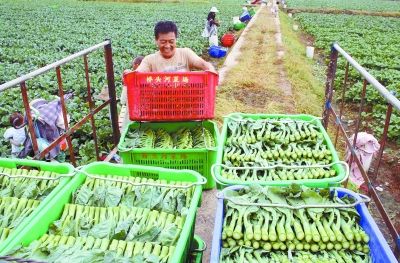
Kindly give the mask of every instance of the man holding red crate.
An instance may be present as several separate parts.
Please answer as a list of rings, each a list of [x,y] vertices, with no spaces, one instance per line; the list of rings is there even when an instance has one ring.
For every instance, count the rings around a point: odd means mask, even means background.
[[[186,72],[195,69],[217,73],[214,67],[211,63],[207,62],[200,57],[188,48],[176,48],[176,41],[178,34],[178,30],[176,24],[171,21],[160,21],[155,25],[154,32],[156,45],[158,46],[159,51],[153,54],[148,55],[140,62],[138,67],[133,69],[134,70],[140,72]],[[121,96],[121,102],[123,106],[121,110],[119,118],[120,128],[122,131],[128,122],[129,122],[128,111],[125,105],[127,101],[127,89],[124,83],[124,85]],[[123,74],[128,74],[131,70],[125,70]]]
[[[193,69],[216,72],[215,68],[211,63],[207,62],[196,54],[189,48],[176,48],[176,42],[178,35],[178,30],[176,24],[171,21],[160,21],[155,26],[154,31],[156,44],[159,50],[153,54],[147,55],[137,69],[140,72],[180,72],[189,71]]]

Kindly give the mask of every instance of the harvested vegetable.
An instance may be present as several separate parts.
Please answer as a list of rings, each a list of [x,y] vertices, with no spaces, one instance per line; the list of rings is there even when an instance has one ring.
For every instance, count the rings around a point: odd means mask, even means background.
[[[19,199],[14,197],[4,197],[0,199],[0,241],[5,240],[13,230],[15,228],[27,217],[31,214],[36,207],[41,203],[35,200],[23,198]]]
[[[50,227],[49,234],[79,237],[88,237],[113,239],[120,240],[158,243],[161,245],[175,245],[183,226],[185,218],[178,216],[144,208],[130,208],[122,206],[110,208],[84,206],[73,204],[67,204],[64,208],[61,218],[53,223]]]
[[[155,148],[160,149],[183,149],[202,148],[215,147],[215,141],[211,132],[207,129],[201,126],[196,127],[191,129],[187,128],[181,128],[175,132],[168,133],[167,131],[161,128],[153,131],[151,128],[141,129],[133,129],[128,132],[125,137],[122,146],[126,148],[142,148],[151,149]]]
[[[268,262],[285,262],[288,258],[285,251],[297,251],[297,261],[286,261],[290,262],[307,262],[306,258],[322,260],[326,255],[346,259],[350,254],[350,259],[357,257],[358,262],[368,262],[370,249],[368,245],[369,237],[359,224],[360,217],[355,207],[337,208],[323,208],[324,205],[355,203],[354,197],[344,196],[339,198],[334,190],[332,195],[328,189],[316,190],[302,186],[293,185],[287,188],[279,187],[262,187],[255,184],[237,191],[225,191],[224,195],[229,198],[226,202],[226,206],[222,234],[222,245],[226,250],[221,255],[221,262],[231,262],[246,258],[245,262],[251,262],[260,253],[281,251],[285,253],[271,254],[266,255]],[[319,207],[292,209],[284,207],[261,206],[256,204],[273,204],[290,205],[296,207],[303,205],[322,205]],[[306,251],[314,253],[319,252],[323,254],[316,255],[299,252]],[[229,256],[235,251],[235,256]],[[247,205],[239,205],[243,202]],[[354,262],[345,260],[342,262]]]
[[[79,237],[51,235],[46,234],[38,240],[33,242],[27,247],[19,247],[9,253],[10,256],[15,257],[34,260],[44,262],[125,262],[140,263],[144,262],[153,263],[167,263],[175,248],[174,246],[161,246],[156,244],[139,242],[128,242],[120,240],[97,239],[92,237]]]
[[[90,206],[107,207],[114,207],[119,206],[149,208],[153,210],[162,211],[167,213],[178,214],[182,216],[186,215],[193,195],[194,187],[186,188],[161,187],[157,186],[133,186],[128,183],[108,181],[107,180],[87,178],[84,184],[74,193],[72,203]],[[136,183],[146,183],[178,185],[182,186],[190,184],[189,183],[150,179],[137,177],[105,176],[107,178],[126,180]]]
[[[372,263],[371,258],[367,254],[361,253],[352,253],[344,251],[323,251],[315,253],[303,251],[288,253],[280,251],[274,252],[269,252],[264,250],[245,247],[234,247],[232,248],[222,248],[221,253],[221,263],[235,263],[239,262],[244,263],[262,262],[271,263],[307,263],[311,262],[330,263],[347,262],[368,263]]]
[[[224,149],[223,160],[223,164],[229,168],[223,168],[221,175],[226,178],[231,180],[250,181],[273,181],[311,179],[319,179],[332,177],[336,176],[336,172],[331,166],[321,167],[305,167],[315,165],[327,165],[332,163],[333,156],[331,151],[327,146],[323,134],[316,125],[310,122],[282,119],[261,119],[257,120],[249,119],[242,119],[238,121],[229,120],[228,125],[228,134]],[[287,168],[279,167],[271,169],[251,169],[251,167],[267,167],[276,165],[285,165],[296,166],[296,168]],[[230,167],[250,167],[247,169],[231,169]]]
[[[44,177],[56,178],[60,175],[54,172],[44,171],[32,170],[12,168],[6,168],[0,167],[0,173],[10,174],[8,175],[16,176],[20,175],[25,177],[17,178],[10,178],[6,176],[0,176],[0,197],[12,197],[25,198],[39,200],[43,200],[58,184],[60,180],[43,180],[26,178],[25,176]]]
[[[26,178],[30,176],[35,177],[48,177],[53,178],[58,177],[58,174],[52,172],[12,168],[0,167],[0,173],[2,173],[13,176],[25,176],[18,178],[11,178],[4,175],[0,176],[0,241],[4,241],[16,227],[22,223],[24,219],[28,217],[40,203],[58,184],[60,180],[42,180],[34,178]]]

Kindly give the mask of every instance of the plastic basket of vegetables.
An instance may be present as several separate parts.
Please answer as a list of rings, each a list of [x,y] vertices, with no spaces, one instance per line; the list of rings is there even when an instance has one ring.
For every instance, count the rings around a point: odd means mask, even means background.
[[[14,236],[42,209],[49,199],[53,197],[57,192],[65,186],[73,175],[74,170],[72,166],[68,164],[49,163],[40,161],[0,158],[0,212],[1,216],[0,239],[0,249],[7,245]]]
[[[365,204],[370,198],[355,193],[344,188],[318,189],[295,185],[286,188],[282,187],[260,186],[232,186],[224,189],[219,195],[212,243],[211,262],[236,262],[241,257],[249,262],[253,259],[257,262],[379,262],[398,262],[393,254],[378,227],[369,213]]]
[[[246,24],[242,22],[238,21],[240,22],[234,23],[233,29],[234,27],[234,30],[238,31],[245,28],[246,26]]]
[[[206,182],[198,173],[191,171],[180,171],[161,168],[130,165],[116,165],[104,163],[93,163],[84,167],[31,221],[0,253],[2,255],[27,258],[35,260],[50,262],[57,258],[62,258],[67,262],[92,262],[97,260],[113,262],[119,261],[124,262],[184,262],[188,256],[194,232],[194,223],[198,206],[200,201],[202,189],[201,185]]]
[[[219,133],[215,122],[209,121],[204,121],[200,122],[188,122],[146,123],[132,122],[124,131],[121,137],[118,147],[122,160],[124,164],[133,164],[154,166],[175,169],[187,169],[197,171],[207,179],[207,184],[204,185],[204,189],[209,189],[215,187],[215,183],[211,175],[211,166],[215,163],[217,154],[217,146],[219,139]]]
[[[264,185],[276,185],[285,186],[295,183],[315,187],[321,187],[336,186],[348,177],[348,165],[340,160],[330,139],[318,118],[310,115],[296,115],[248,114],[234,113],[225,117],[220,142],[218,146],[217,161],[212,170],[212,174],[216,181],[219,188],[229,185],[240,184],[244,185],[256,183]]]

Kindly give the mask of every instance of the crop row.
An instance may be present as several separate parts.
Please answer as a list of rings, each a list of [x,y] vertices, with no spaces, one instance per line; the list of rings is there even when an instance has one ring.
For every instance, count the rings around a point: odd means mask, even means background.
[[[323,9],[330,8],[328,9],[351,10],[355,10],[378,11],[400,11],[400,3],[397,1],[386,1],[364,0],[363,1],[357,0],[345,0],[347,1],[339,0],[288,0],[287,3],[288,7],[293,8],[308,8]]]
[[[315,38],[315,46],[319,49],[323,50],[327,56],[330,51],[330,45],[334,42],[338,42],[340,46],[354,58],[364,67],[382,84],[389,90],[396,94],[400,94],[400,59],[398,55],[398,50],[400,50],[400,20],[393,18],[376,17],[368,16],[344,15],[314,14],[303,13],[296,15],[295,19],[300,22],[303,29]],[[374,119],[380,125],[373,125],[373,129],[380,134],[383,128],[383,123],[386,112],[385,102],[378,92],[369,86],[366,93],[366,101],[369,105],[371,109],[367,114]],[[358,72],[350,67],[349,76],[349,81],[351,85],[348,90],[346,100],[353,102],[359,102],[362,88],[362,80]],[[389,130],[389,137],[395,140],[399,140],[400,124],[400,118],[396,113],[392,118],[392,124]],[[337,74],[336,88],[340,89],[344,79],[345,67],[345,60],[339,58]]]

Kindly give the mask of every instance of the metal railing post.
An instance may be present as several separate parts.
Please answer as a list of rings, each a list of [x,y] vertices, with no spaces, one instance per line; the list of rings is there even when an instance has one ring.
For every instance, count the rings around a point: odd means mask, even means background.
[[[91,85],[90,81],[89,72],[88,59],[86,54],[82,57],[84,58],[85,76],[87,88],[87,92],[88,98],[87,97],[90,112],[94,109],[94,104],[92,98]],[[95,148],[97,162],[98,161],[100,160],[100,152],[98,144],[97,133],[96,125],[94,116],[90,116],[90,120],[92,128],[94,144]]]
[[[108,87],[110,102],[110,110],[111,120],[113,131],[113,137],[114,143],[116,146],[119,142],[120,134],[118,122],[117,102],[116,95],[115,86],[114,73],[112,55],[111,40],[110,43],[104,46],[105,54],[105,58],[107,77]]]
[[[331,103],[333,94],[334,82],[336,74],[337,64],[338,52],[334,46],[333,44],[331,48],[330,60],[327,71],[327,77],[325,87],[325,103],[324,107],[323,116],[322,114],[324,128],[327,130],[329,119],[329,110],[331,106]]]
[[[59,94],[61,106],[61,108],[63,116],[63,120],[65,128],[66,132],[69,128],[68,118],[67,114],[66,105],[65,107],[64,93],[62,81],[60,66],[56,66],[56,72],[59,90]],[[66,139],[70,155],[70,159],[73,165],[76,166],[76,159],[74,153],[71,137],[67,135]]]
[[[341,122],[342,120],[343,110],[344,106],[345,96],[347,88],[348,83],[349,62],[348,61],[346,64],[346,66],[345,75],[343,87],[341,102],[338,121]],[[336,147],[339,134],[339,124],[341,123],[337,123],[336,128],[336,133],[334,145]]]
[[[380,147],[378,155],[378,159],[376,167],[375,166],[374,176],[375,180],[378,176],[378,172],[380,165],[383,153],[387,139],[387,135],[391,117],[393,108],[394,107],[390,104],[388,104],[388,108],[387,110],[384,128],[382,136],[380,143]]]
[[[33,123],[32,118],[27,91],[26,85],[25,81],[24,81],[20,83],[21,93],[25,110],[28,123],[28,128],[31,138],[32,145],[34,153],[36,154],[39,152],[38,145]]]

